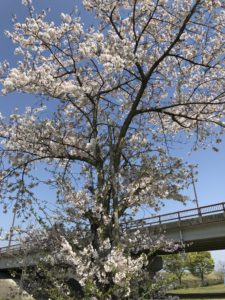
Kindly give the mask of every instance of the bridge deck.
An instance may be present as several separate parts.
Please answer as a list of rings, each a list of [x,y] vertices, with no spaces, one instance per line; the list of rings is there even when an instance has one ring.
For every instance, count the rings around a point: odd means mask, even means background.
[[[202,217],[220,214],[223,214],[225,220],[225,202],[221,202],[216,204],[190,209],[178,211],[176,212],[159,215],[126,222],[121,223],[121,226],[125,229],[136,229],[140,228],[166,224],[167,225],[170,223],[175,223],[182,226],[188,223],[189,222],[191,226],[192,225],[192,221],[195,220],[200,220],[204,218]],[[187,221],[187,223],[183,222],[183,221]],[[211,222],[209,218],[209,222]]]
[[[186,252],[216,250],[225,249],[225,202],[205,206],[193,209],[189,209],[167,214],[160,215],[141,219],[121,224],[122,228],[126,231],[139,229],[142,232],[151,236],[154,233],[160,233],[164,234],[166,239],[172,240],[184,244]]]
[[[165,237],[176,242],[181,242],[189,246],[185,247],[187,251],[195,251],[212,250],[225,249],[225,202],[205,206],[195,209],[189,209],[167,214],[160,215],[124,223],[121,223],[121,228],[126,231],[139,229],[144,233],[151,234],[156,232],[160,232],[164,233]],[[0,248],[0,269],[10,268],[10,266],[15,267],[21,260],[26,253],[30,256],[28,260],[32,261],[35,257],[35,261],[39,260],[41,255],[39,249],[36,249],[29,244],[16,244],[9,247],[4,247]]]

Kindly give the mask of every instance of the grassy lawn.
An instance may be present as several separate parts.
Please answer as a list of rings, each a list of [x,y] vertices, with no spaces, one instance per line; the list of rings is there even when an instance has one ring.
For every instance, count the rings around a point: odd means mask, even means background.
[[[201,293],[206,293],[204,294],[211,293],[215,293],[213,294],[220,293],[225,293],[225,286],[224,284],[220,284],[218,285],[214,285],[203,287],[189,288],[181,289],[171,290],[170,293],[181,294]]]

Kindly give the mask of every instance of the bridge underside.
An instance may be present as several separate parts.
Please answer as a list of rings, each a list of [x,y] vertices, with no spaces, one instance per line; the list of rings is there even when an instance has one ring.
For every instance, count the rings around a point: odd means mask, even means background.
[[[185,242],[186,247],[185,248],[186,252],[206,251],[220,250],[224,250],[225,248],[225,236],[224,238],[220,238],[220,237],[218,238],[203,239],[196,241],[189,241]]]

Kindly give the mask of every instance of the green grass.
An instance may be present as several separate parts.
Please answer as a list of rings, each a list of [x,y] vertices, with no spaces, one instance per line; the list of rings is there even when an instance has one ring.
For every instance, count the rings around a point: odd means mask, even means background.
[[[179,294],[183,294],[200,293],[206,293],[204,294],[211,293],[215,293],[213,294],[220,293],[225,293],[225,285],[223,284],[219,284],[217,285],[213,285],[204,287],[188,288],[172,290],[171,289],[170,293]]]

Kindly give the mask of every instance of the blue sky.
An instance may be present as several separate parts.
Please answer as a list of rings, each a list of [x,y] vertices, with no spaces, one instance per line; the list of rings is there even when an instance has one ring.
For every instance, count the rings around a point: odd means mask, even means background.
[[[187,161],[198,165],[198,174],[196,186],[200,205],[207,205],[225,201],[225,136],[224,138],[224,142],[219,145],[220,152],[214,152],[210,147],[206,150],[201,150],[190,155],[186,155],[188,146],[180,145],[176,150],[176,154],[184,157]],[[17,61],[13,54],[14,50],[14,46],[9,39],[5,38],[3,32],[12,28],[11,18],[15,13],[20,21],[26,16],[26,8],[21,5],[21,0],[1,0],[0,21],[0,61],[9,60],[12,65]],[[45,8],[51,7],[51,15],[54,19],[58,17],[61,12],[71,12],[75,5],[80,5],[80,1],[68,0],[34,0],[33,3],[38,10]],[[4,97],[0,97],[0,111],[4,114],[9,114],[16,107],[22,108],[27,105],[31,105],[35,102],[35,98],[29,95],[11,94]],[[166,212],[170,212],[182,209],[195,207],[195,205],[192,201],[188,202],[186,206],[169,201],[162,210],[162,213]],[[0,226],[7,228],[11,221],[11,214],[3,215],[0,210]],[[212,253],[216,261],[221,260],[225,260],[225,250],[221,251],[215,251]],[[189,189],[186,193],[192,199],[194,199],[193,190]],[[84,22],[89,23],[90,21],[87,14],[83,14]],[[46,191],[42,193],[46,195]]]

